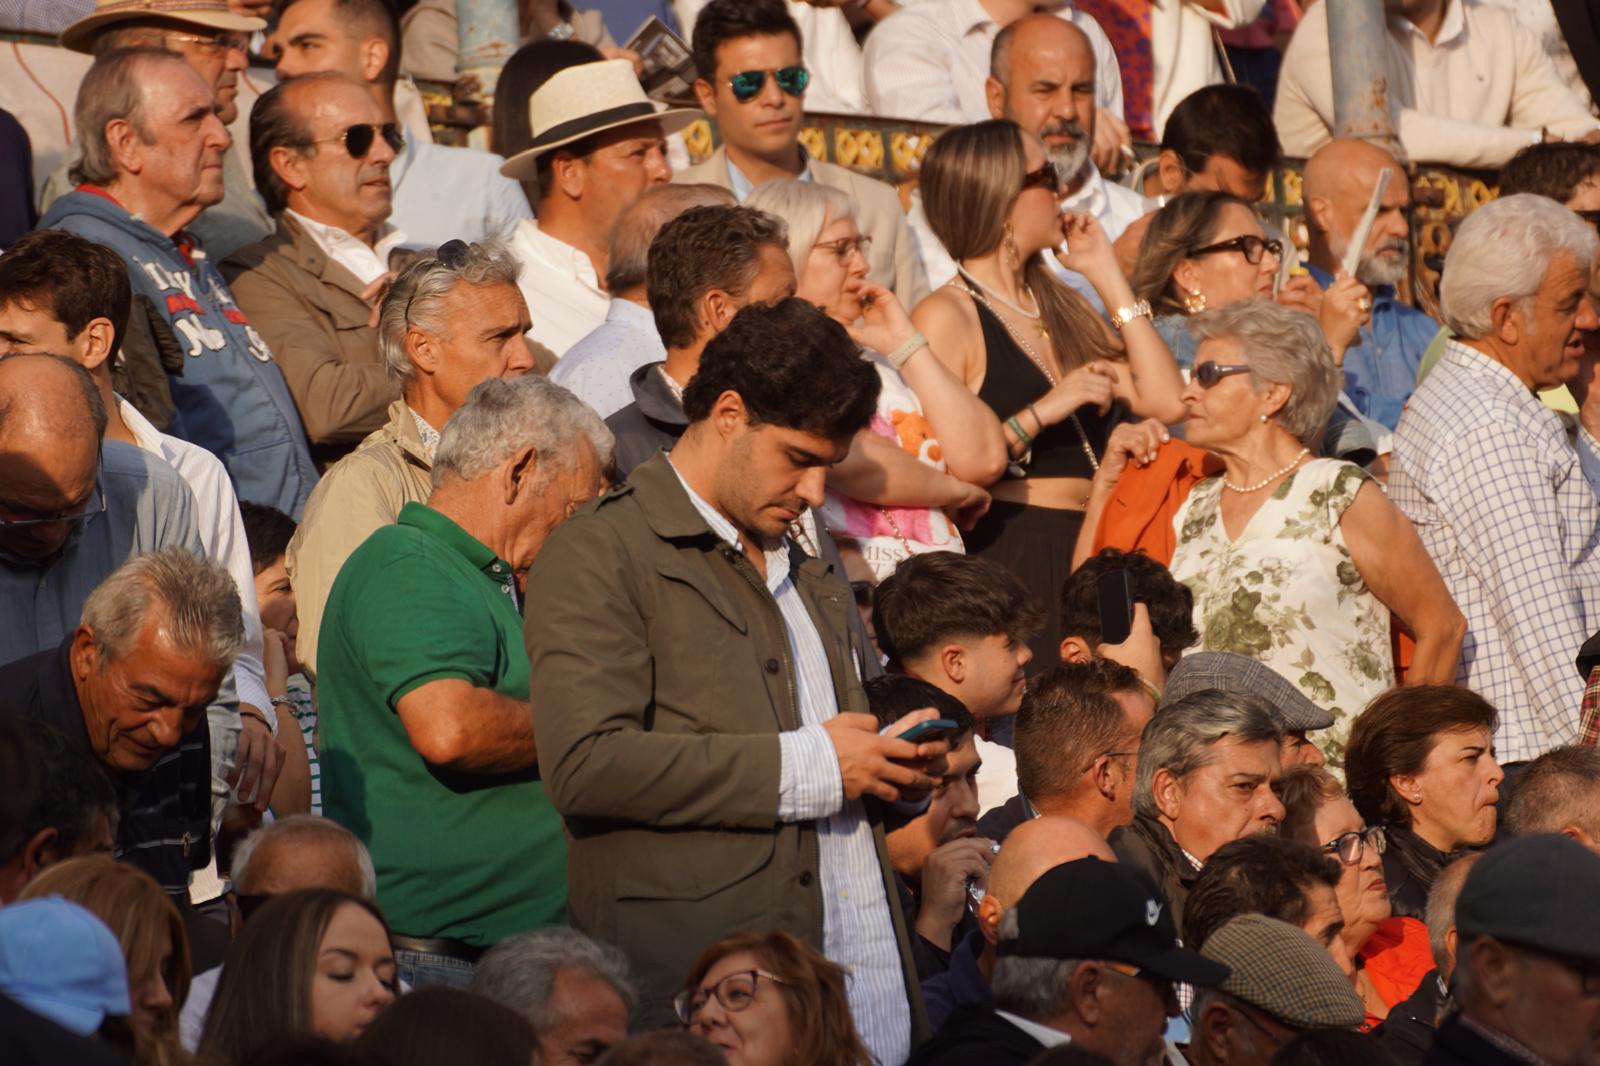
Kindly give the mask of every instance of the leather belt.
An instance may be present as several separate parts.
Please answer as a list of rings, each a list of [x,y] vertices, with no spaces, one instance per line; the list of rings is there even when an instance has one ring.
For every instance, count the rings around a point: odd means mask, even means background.
[[[474,964],[488,949],[468,944],[462,941],[446,938],[413,937],[396,934],[392,934],[390,939],[393,947],[397,950],[444,956]]]

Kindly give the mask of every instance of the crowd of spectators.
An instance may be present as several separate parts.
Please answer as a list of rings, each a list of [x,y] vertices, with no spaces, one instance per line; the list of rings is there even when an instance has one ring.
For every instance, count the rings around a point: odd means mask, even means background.
[[[25,125],[0,117],[0,1060],[145,1066],[904,1066],[1328,1066],[1591,1066],[1600,1041],[1600,191],[1600,29],[1582,4],[1547,0],[520,0],[483,150],[435,143],[414,84],[470,67],[447,0],[0,0],[0,25],[92,57],[75,88],[68,158],[33,158]],[[903,188],[817,157],[804,128],[819,110],[916,123],[917,179]],[[1414,163],[1498,169],[1496,196],[1465,214],[1436,263],[1413,247]],[[1381,17],[1391,128],[1351,137],[1334,105],[1341,33]],[[620,31],[650,17],[683,32],[694,80],[665,102]],[[716,146],[690,166],[683,131],[709,118]]]

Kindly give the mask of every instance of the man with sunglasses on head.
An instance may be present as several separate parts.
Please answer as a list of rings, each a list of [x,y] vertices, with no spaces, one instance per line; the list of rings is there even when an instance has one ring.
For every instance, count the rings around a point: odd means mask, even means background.
[[[723,143],[709,159],[682,172],[676,181],[709,183],[731,189],[742,202],[761,182],[787,178],[817,181],[845,192],[858,202],[860,230],[868,240],[869,279],[892,290],[906,307],[912,307],[929,293],[928,282],[897,193],[891,186],[840,166],[815,159],[798,142],[810,73],[802,64],[801,32],[781,0],[711,0],[696,18],[692,47],[699,76],[694,89],[701,106],[716,121]]]
[[[405,241],[405,234],[387,222],[393,203],[388,169],[404,143],[396,124],[387,121],[363,85],[337,72],[304,75],[275,86],[258,100],[251,114],[251,153],[258,189],[277,219],[277,233],[234,254],[222,267],[240,305],[260,326],[297,406],[317,463],[323,469],[345,455],[367,434],[380,428],[399,390],[386,372],[378,347],[376,328],[381,295],[391,280],[388,255]]]

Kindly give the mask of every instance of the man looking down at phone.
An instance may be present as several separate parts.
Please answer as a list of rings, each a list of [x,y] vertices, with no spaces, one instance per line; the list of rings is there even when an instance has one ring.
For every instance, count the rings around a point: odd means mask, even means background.
[[[666,1019],[669,998],[701,948],[736,930],[784,928],[852,971],[847,994],[856,1027],[878,1061],[903,1062],[922,1027],[907,929],[896,905],[879,804],[923,800],[943,771],[944,742],[913,744],[895,737],[937,712],[916,711],[880,735],[852,664],[851,595],[842,580],[791,540],[788,531],[804,509],[821,504],[826,468],[841,459],[874,410],[879,381],[841,325],[805,301],[789,298],[770,306],[746,305],[706,347],[682,401],[689,424],[669,455],[652,456],[619,486],[557,530],[529,574],[525,638],[531,664],[533,714],[543,780],[569,831],[569,902],[573,924],[592,935],[620,937],[639,974],[645,1019]]]
[[[1199,638],[1193,620],[1193,595],[1188,587],[1178,582],[1162,564],[1141,551],[1126,552],[1109,546],[1079,565],[1061,587],[1061,663],[1084,663],[1104,658],[1132,667],[1157,695],[1164,690],[1167,675]]]

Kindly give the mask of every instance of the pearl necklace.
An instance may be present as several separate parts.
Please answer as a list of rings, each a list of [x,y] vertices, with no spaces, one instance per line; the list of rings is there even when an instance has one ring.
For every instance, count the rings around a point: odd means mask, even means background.
[[[958,264],[957,271],[968,282],[992,299],[1021,317],[1034,323],[1034,327],[1045,341],[1050,339],[1047,329],[1042,319],[1042,311],[1038,299],[1027,285],[1022,285],[1022,290],[1035,305],[1035,310],[1031,312],[1007,300],[997,292],[979,280],[963,267]]]
[[[1300,452],[1286,465],[1275,471],[1262,480],[1250,485],[1240,486],[1232,483],[1224,479],[1223,484],[1226,489],[1242,494],[1253,493],[1266,487],[1284,475],[1292,471],[1309,453],[1309,448],[1302,448]]]

